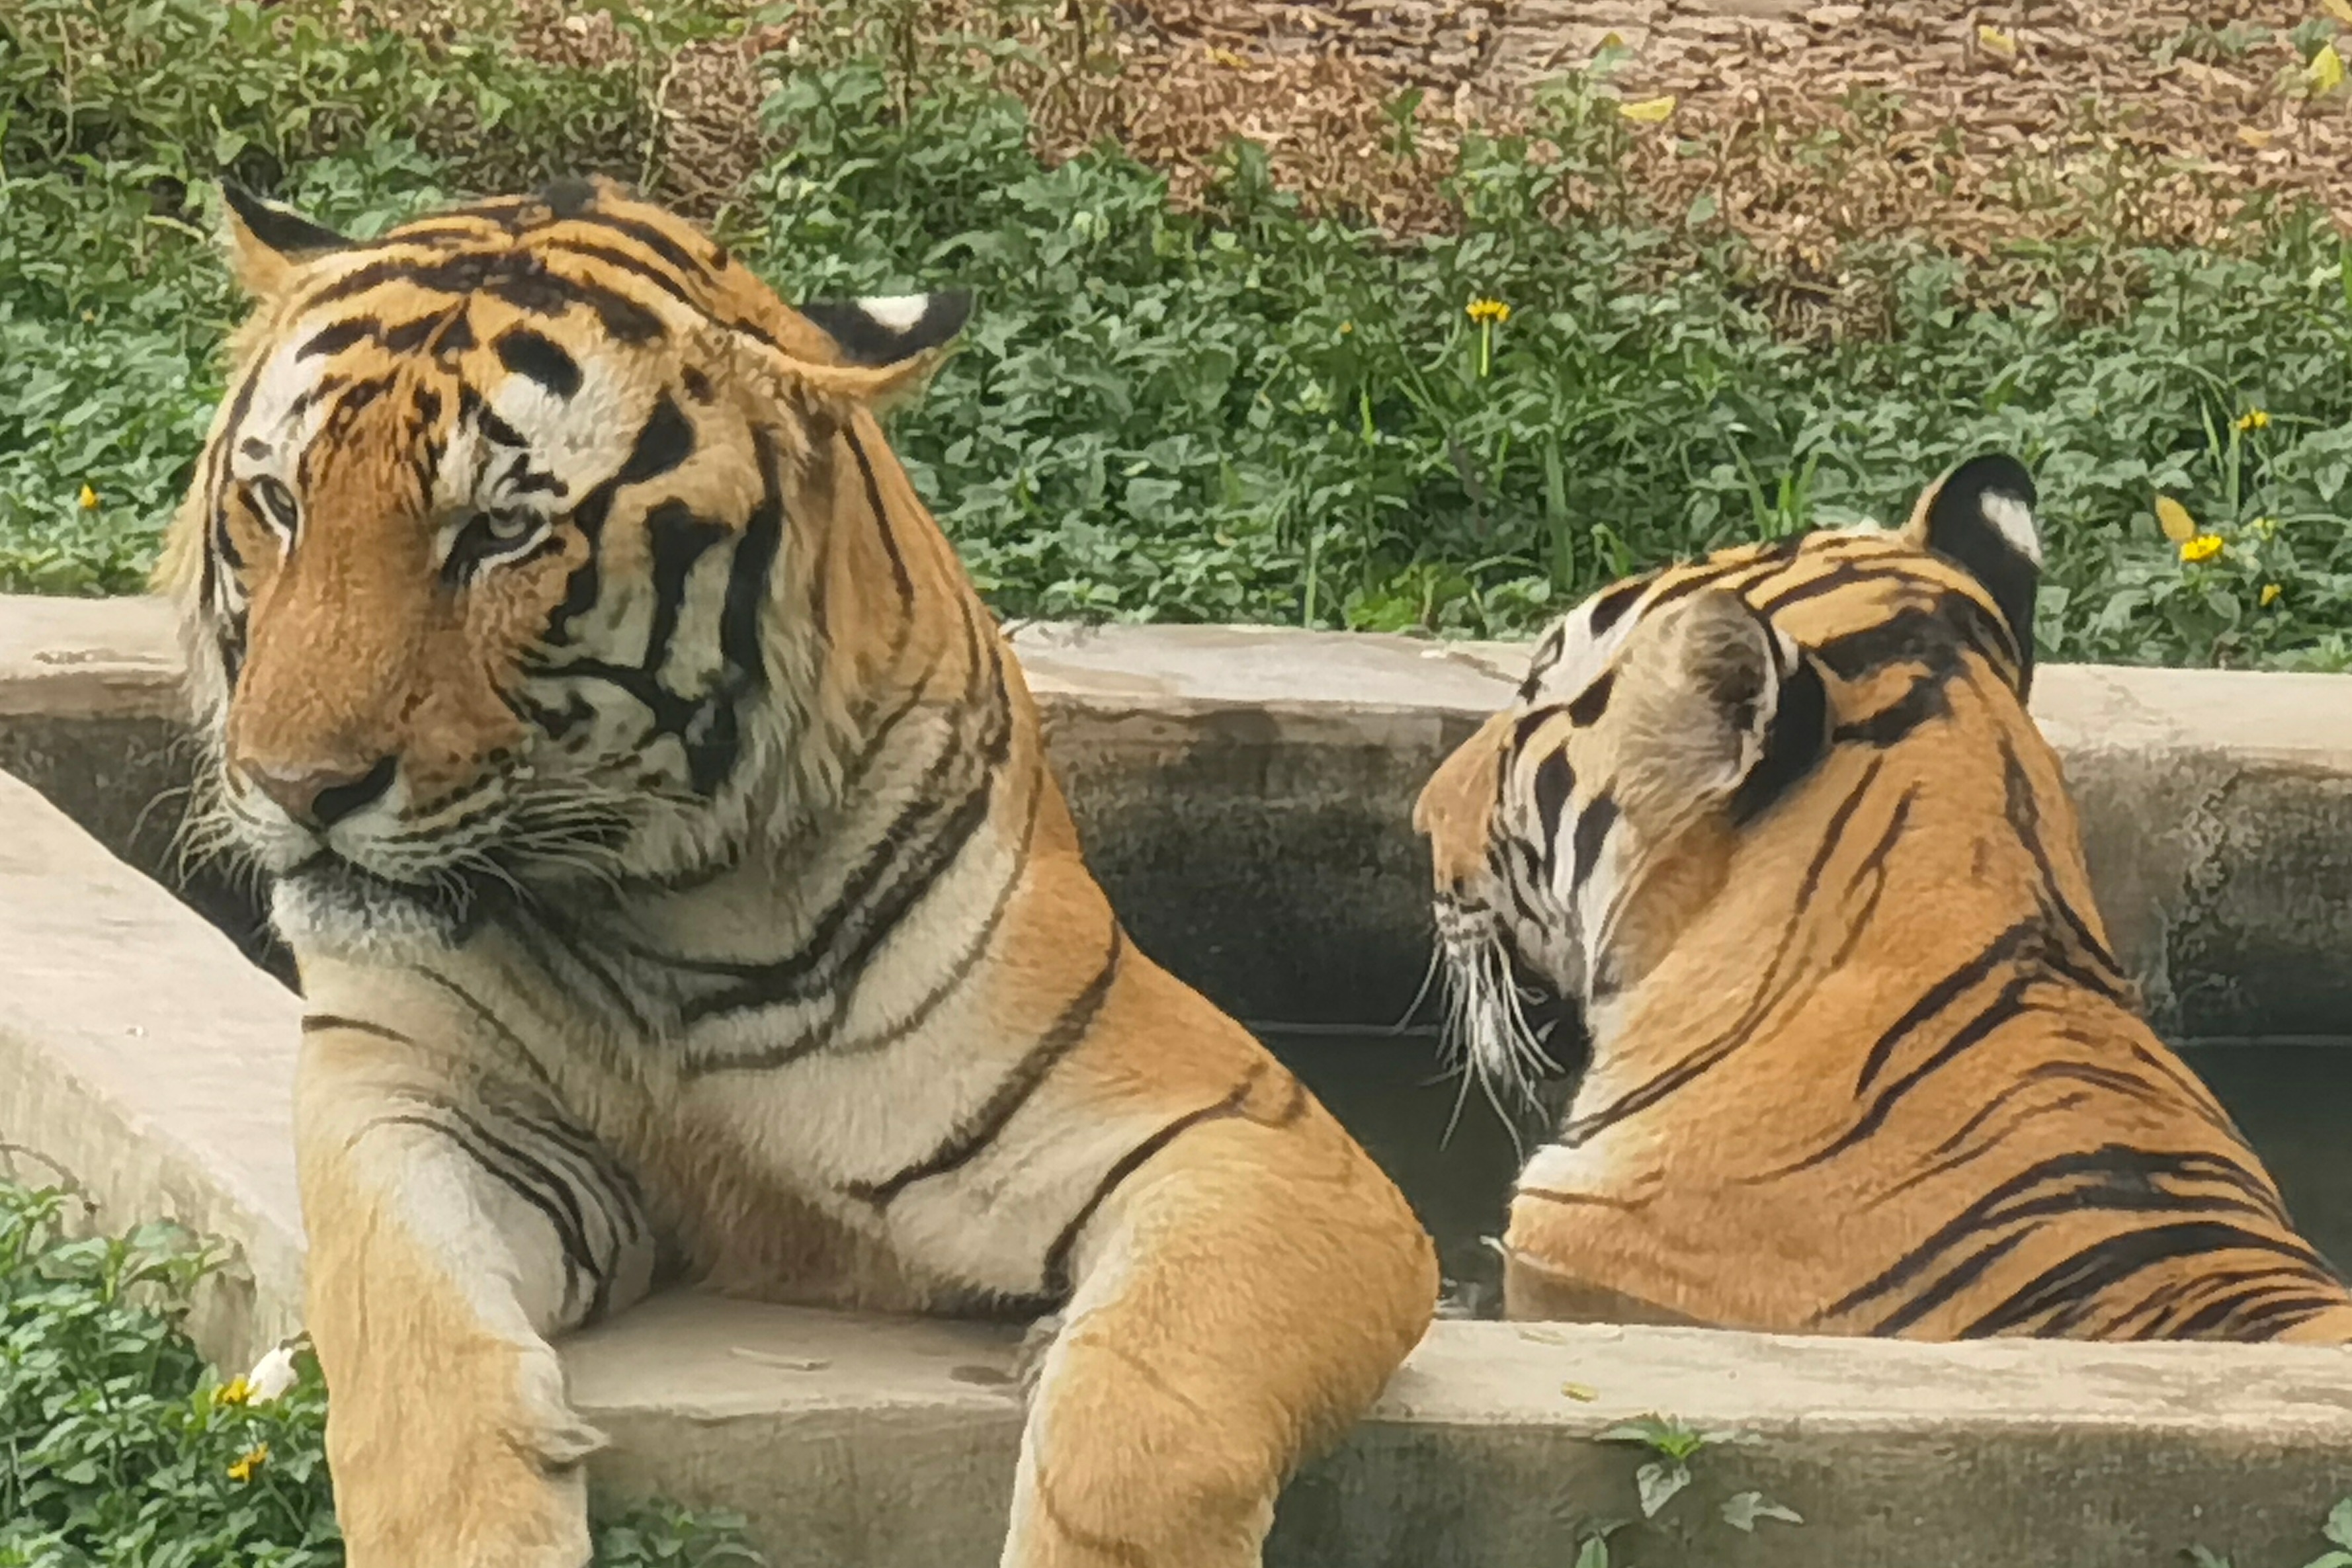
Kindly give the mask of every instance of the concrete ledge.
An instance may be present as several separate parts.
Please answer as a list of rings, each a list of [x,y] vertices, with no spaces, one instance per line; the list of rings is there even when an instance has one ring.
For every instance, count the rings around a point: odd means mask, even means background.
[[[1696,1457],[1692,1485],[1653,1525],[1616,1538],[1635,1563],[1853,1568],[2067,1568],[2173,1562],[2193,1542],[2255,1565],[2300,1563],[2315,1552],[2316,1523],[2352,1484],[2352,1351],[2000,1343],[1931,1346],[1667,1330],[1448,1322],[1436,1324],[1366,1422],[1286,1491],[1267,1555],[1268,1567],[1566,1568],[1592,1521],[1637,1518],[1633,1472],[1648,1453],[1599,1438],[1614,1424],[1657,1411],[1737,1437]],[[981,1326],[860,1318],[680,1295],[657,1301],[572,1343],[566,1355],[575,1400],[617,1443],[592,1465],[610,1493],[664,1492],[747,1514],[778,1568],[994,1568],[1017,1447],[1021,1411],[1007,1380],[1014,1334]],[[1751,1488],[1801,1513],[1801,1527],[1767,1521],[1745,1537],[1719,1521],[1722,1500]]]
[[[1013,632],[1093,862],[1139,943],[1231,1010],[1255,1021],[1388,1023],[1410,1000],[1429,954],[1425,861],[1408,822],[1412,799],[1444,755],[1507,696],[1526,657],[1519,646],[1246,627],[1074,627],[1031,623]],[[2039,673],[2033,709],[2066,762],[2104,910],[2160,1030],[2199,1036],[2342,1033],[2352,998],[2352,677],[2054,665]],[[217,879],[178,877],[167,852],[191,758],[176,719],[179,660],[167,610],[156,600],[75,601],[0,597],[0,768],[32,781],[131,862],[170,880],[257,955],[267,948],[243,895]]]
[[[1657,1525],[1619,1539],[1640,1563],[1932,1567],[2164,1563],[2194,1541],[2255,1567],[2307,1560],[2318,1519],[2352,1487],[2352,1350],[1984,1343],[1934,1347],[1671,1331],[1448,1322],[1437,1324],[1370,1418],[1285,1494],[1269,1563],[1565,1568],[1581,1526],[1633,1516],[1635,1450],[1597,1439],[1617,1419],[1655,1411],[1750,1438],[1700,1456],[1696,1483]],[[290,1082],[299,1006],[215,931],[25,785],[0,779],[0,1134],[75,1170],[119,1224],[165,1214],[235,1242],[239,1262],[194,1324],[209,1353],[236,1366],[296,1324],[301,1240],[291,1161]],[[1048,639],[1030,655],[1066,767],[1085,777],[1091,831],[1134,878],[1120,895],[1143,921],[1152,887],[1191,887],[1214,915],[1177,912],[1169,931],[1274,930],[1284,917],[1249,904],[1254,889],[1385,885],[1418,911],[1418,853],[1380,861],[1419,772],[1485,703],[1484,652],[1218,632]],[[596,1463],[601,1488],[741,1509],[779,1565],[949,1568],[995,1562],[1021,1415],[1007,1383],[1013,1333],[996,1326],[847,1317],[685,1296],[658,1300],[566,1347],[574,1397],[617,1441]],[[2231,943],[2287,942],[2306,955],[2342,939],[2347,739],[2325,713],[2267,728],[2257,702],[2335,700],[2341,685],[2206,686],[2220,711],[2182,713],[2141,700],[2182,677],[2053,671],[2051,723],[2096,806],[2110,886],[2134,891],[2158,961],[2238,962]],[[79,783],[67,806],[100,824],[122,818],[105,796],[154,763],[79,750],[90,725],[157,726],[152,672],[119,681],[91,660],[15,686],[0,663],[0,740]],[[1302,861],[1279,812],[1348,812],[1329,831],[1367,856],[1332,868]],[[1808,1522],[1738,1536],[1714,1518],[1725,1496],[1752,1488],[1798,1510]],[[1338,696],[1234,700],[1283,680],[1273,654],[1339,664]],[[51,618],[124,628],[152,607],[76,606]],[[1389,791],[1366,807],[1346,803],[1367,780]],[[1231,963],[1235,985],[1281,977]],[[2293,809],[2285,839],[2263,825]],[[1196,796],[1154,796],[1190,778]],[[1342,947],[1301,961],[1349,964]]]
[[[159,885],[125,865],[22,782],[0,773],[0,1140],[28,1148],[68,1170],[99,1205],[99,1221],[115,1228],[163,1217],[235,1244],[236,1260],[205,1287],[190,1326],[209,1354],[236,1368],[299,1326],[302,1239],[290,1136],[292,1073],[299,1035],[300,1001]]]

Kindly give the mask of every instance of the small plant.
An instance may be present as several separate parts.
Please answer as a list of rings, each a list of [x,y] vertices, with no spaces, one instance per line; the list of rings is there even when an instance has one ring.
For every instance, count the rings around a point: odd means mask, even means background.
[[[275,1353],[250,1375],[226,1378],[206,1364],[180,1328],[194,1287],[221,1263],[224,1253],[173,1224],[147,1223],[121,1234],[82,1233],[90,1209],[68,1183],[36,1186],[0,1178],[0,1568],[333,1568],[343,1560],[324,1454],[325,1390],[314,1358],[304,1350]],[[598,1568],[711,1568],[763,1562],[741,1539],[740,1520],[656,1504],[635,1510],[598,1528]]]

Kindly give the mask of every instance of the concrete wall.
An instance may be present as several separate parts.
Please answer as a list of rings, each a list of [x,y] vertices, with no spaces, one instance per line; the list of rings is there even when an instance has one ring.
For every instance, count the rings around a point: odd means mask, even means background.
[[[1014,636],[1093,863],[1139,943],[1240,1016],[1256,1022],[1392,1022],[1412,998],[1429,955],[1425,858],[1408,824],[1412,799],[1441,758],[1506,697],[1525,660],[1518,647],[1240,627],[1076,628],[1028,624]],[[2039,674],[2033,710],[2066,762],[2104,911],[2160,1030],[2198,1036],[2352,1033],[2352,678],[2050,665]],[[243,893],[215,870],[182,876],[168,853],[191,756],[176,720],[177,653],[159,602],[0,599],[0,768],[31,781],[132,864],[170,878],[254,953],[265,950]]]
[[[1771,1568],[2045,1568],[2171,1563],[2193,1542],[2259,1568],[2315,1556],[2317,1521],[2352,1485],[2352,1350],[2014,1343],[1917,1346],[1675,1331],[1441,1322],[1369,1419],[1286,1491],[1267,1559],[1274,1568],[1568,1568],[1585,1527],[1633,1516],[1636,1449],[1601,1439],[1612,1423],[1658,1410],[1725,1434],[1659,1523],[1617,1538],[1621,1563]],[[0,601],[0,763],[50,793],[0,777],[0,1133],[79,1176],[113,1225],[168,1215],[233,1243],[236,1260],[192,1325],[211,1354],[237,1367],[299,1322],[302,1238],[290,1156],[290,1079],[299,1004],[217,931],[108,852],[165,865],[184,751],[166,622],[154,604]],[[1403,827],[1419,780],[1507,685],[1512,652],[1222,629],[1086,633],[1031,628],[1019,638],[1096,861],[1139,938],[1230,1004],[1260,1016],[1384,1019],[1409,995],[1423,954],[1421,856]],[[778,1568],[983,1568],[996,1560],[1021,1413],[1008,1385],[1011,1329],[802,1312],[683,1295],[660,1299],[565,1347],[573,1397],[616,1441],[593,1466],[604,1496],[650,1492],[744,1511]],[[2040,706],[2083,795],[2104,897],[2123,944],[2172,1015],[2237,1028],[2341,1028],[2347,915],[2347,682],[2050,670]],[[1754,1488],[1805,1517],[1740,1536],[1716,1516],[1725,1497]]]

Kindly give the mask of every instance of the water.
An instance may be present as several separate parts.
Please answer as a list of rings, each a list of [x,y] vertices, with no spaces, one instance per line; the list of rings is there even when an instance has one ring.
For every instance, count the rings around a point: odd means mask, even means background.
[[[1503,1229],[1509,1187],[1518,1162],[1510,1128],[1474,1089],[1465,1097],[1460,1079],[1442,1077],[1437,1044],[1427,1032],[1302,1033],[1269,1027],[1260,1031],[1271,1047],[1349,1128],[1402,1190],[1437,1242],[1450,1312],[1488,1316],[1499,1309],[1499,1259],[1486,1240]],[[2284,1192],[2290,1213],[2306,1238],[2342,1270],[2352,1261],[2352,1040],[2213,1042],[2183,1045],[2180,1053],[2226,1106]],[[1519,1136],[1531,1149],[1548,1119],[1531,1111],[1513,1117]]]

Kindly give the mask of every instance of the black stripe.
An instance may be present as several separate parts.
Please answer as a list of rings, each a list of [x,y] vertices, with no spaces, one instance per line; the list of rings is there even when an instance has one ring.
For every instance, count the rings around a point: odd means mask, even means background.
[[[418,1043],[414,1038],[390,1027],[366,1020],[331,1014],[308,1014],[301,1019],[300,1031],[307,1034],[334,1030],[342,1030],[371,1036],[396,1043],[414,1046]]]
[[[776,1047],[749,1055],[689,1056],[681,1062],[681,1073],[689,1079],[720,1071],[769,1071],[822,1049],[841,1056],[874,1054],[887,1050],[916,1032],[969,978],[991,949],[996,931],[1025,878],[1045,791],[1042,777],[1033,779],[1029,806],[1013,863],[985,919],[961,953],[920,1000],[901,1018],[870,1035],[842,1043],[836,1034],[856,997],[856,979],[838,992],[834,1008],[824,1024]]]
[[[1873,1044],[1857,1076],[1853,1092],[1857,1098],[1866,1092],[1902,1040],[1931,1019],[1944,1011],[1970,988],[1984,982],[2000,966],[2012,960],[2043,932],[2043,924],[2038,914],[2013,924],[1962,964],[1928,988]]]
[[[618,214],[593,210],[572,214],[570,221],[601,226],[623,235],[660,256],[683,276],[710,276],[711,267],[691,254],[649,223]]]
[[[296,353],[297,360],[336,355],[361,341],[375,339],[381,329],[381,323],[373,317],[365,315],[344,319],[321,329],[305,341]]]
[[[1106,957],[1097,973],[1066,1006],[1061,1015],[975,1113],[959,1123],[929,1155],[876,1183],[849,1183],[843,1189],[846,1195],[884,1207],[914,1183],[953,1172],[983,1152],[1058,1066],[1087,1038],[1118,975],[1125,948],[1124,930],[1114,923]]]
[[[1596,638],[1607,632],[1655,580],[1655,574],[1645,574],[1622,582],[1603,591],[1594,602],[1588,622],[1589,634]]]
[[[572,525],[581,532],[588,547],[584,558],[568,580],[565,599],[552,611],[542,641],[559,645],[570,642],[570,622],[593,607],[601,593],[601,534],[619,488],[660,476],[683,464],[695,449],[694,425],[665,392],[638,432],[630,455],[619,471],[590,490],[568,516]],[[461,402],[475,393],[461,388]]]
[[[1579,814],[1573,831],[1570,898],[1580,894],[1594,872],[1608,832],[1618,819],[1621,810],[1611,795],[1603,793],[1594,798]]]
[[[1870,1104],[1829,1144],[1771,1175],[1787,1176],[1823,1164],[1875,1134],[1900,1102],[1937,1070],[1954,1061],[1994,1032],[2036,1009],[2023,998],[2031,988],[2044,981],[2036,974],[2012,976],[1985,1007],[1949,1036],[1937,1050],[1911,1071],[1890,1082]]]
[[[1176,1118],[1129,1150],[1109,1167],[1090,1195],[1055,1237],[1045,1252],[1041,1273],[1041,1296],[1056,1304],[1068,1299],[1074,1286],[1068,1271],[1072,1253],[1084,1230],[1113,1192],[1147,1162],[1169,1146],[1181,1134],[1203,1123],[1237,1116],[1265,1071],[1263,1064],[1255,1064],[1242,1083],[1223,1100]]]
[[[1907,1287],[1941,1256],[1969,1239],[2015,1226],[2011,1234],[1959,1263],[1874,1331],[1890,1334],[1920,1320],[1971,1283],[1990,1264],[2032,1235],[2039,1221],[2078,1222],[2096,1213],[2238,1212],[2286,1227],[2267,1190],[2244,1171],[2214,1155],[2137,1150],[2111,1143],[2096,1150],[2053,1155],[2004,1180],[1912,1249],[1888,1269],[1825,1311],[1824,1317],[1841,1315]],[[2183,1184],[2217,1184],[2236,1196],[2177,1189]]]
[[[728,535],[725,527],[698,516],[687,503],[674,498],[663,501],[649,511],[645,519],[653,589],[653,612],[642,664],[646,673],[656,672],[667,659],[694,567],[710,547]]]
[[[686,308],[698,315],[705,315],[689,282],[669,268],[648,262],[627,252],[568,235],[550,235],[540,245],[543,255],[571,255],[583,260],[625,271],[653,285]]]
[[[509,371],[527,377],[557,397],[568,400],[578,392],[583,380],[579,365],[570,353],[543,334],[526,327],[515,327],[499,335],[493,347],[499,360]]]
[[[1560,817],[1573,791],[1574,775],[1563,750],[1556,749],[1546,755],[1538,765],[1533,781],[1534,799],[1544,842],[1544,859],[1548,864],[1556,857]]]
[[[879,538],[890,562],[894,580],[901,602],[911,605],[915,596],[915,588],[881,494],[876,470],[854,424],[843,425],[841,432],[858,465],[866,497]]]
[[[1804,923],[1793,918],[1782,924],[1780,935],[1758,985],[1728,1028],[1666,1069],[1598,1110],[1573,1116],[1561,1129],[1559,1141],[1571,1149],[1663,1100],[1711,1069],[1736,1051],[1780,999],[1780,974]],[[1845,825],[1877,779],[1881,761],[1875,758],[1829,821],[1814,856],[1796,888],[1791,907],[1801,912],[1811,901],[1831,856],[1841,843]]]
[[[1581,694],[1567,705],[1566,710],[1572,724],[1580,727],[1588,727],[1596,723],[1604,714],[1613,690],[1615,673],[1614,668],[1602,672]]]
[[[533,1077],[544,1085],[552,1087],[553,1077],[525,1043],[489,1007],[457,982],[435,970],[414,964],[404,971],[429,983],[454,999],[495,1037]]]
[[[540,1213],[557,1239],[565,1269],[563,1287],[566,1319],[578,1292],[578,1281],[583,1275],[592,1282],[592,1301],[607,1297],[609,1288],[579,1221],[578,1210],[568,1196],[562,1204],[533,1185],[527,1170],[521,1175],[492,1159],[490,1152],[469,1139],[467,1134],[442,1118],[448,1117],[469,1123],[453,1105],[431,1101],[439,1116],[424,1113],[389,1113],[373,1117],[363,1124],[362,1131],[385,1126],[413,1126],[432,1132],[450,1142],[479,1168]],[[542,1166],[538,1174],[553,1183],[557,1193],[565,1190]]]
[[[2168,1261],[2228,1250],[2244,1250],[2274,1255],[2306,1268],[2317,1268],[2317,1259],[2304,1248],[2220,1221],[2184,1221],[2128,1231],[2102,1240],[2051,1268],[1959,1331],[1958,1339],[1990,1337],[2017,1329],[2059,1303],[2097,1295],[2145,1270]]]

